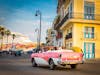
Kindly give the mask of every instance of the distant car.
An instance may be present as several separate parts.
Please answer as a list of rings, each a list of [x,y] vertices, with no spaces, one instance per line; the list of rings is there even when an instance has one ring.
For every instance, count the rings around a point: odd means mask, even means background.
[[[21,50],[17,50],[19,51],[15,51],[15,56],[21,56],[22,52],[21,54]]]
[[[38,53],[32,53],[31,58],[32,66],[35,67],[39,65],[45,66],[43,65],[48,66],[50,66],[48,67],[52,70],[55,69],[56,66],[60,66],[65,67],[66,65],[70,65],[72,69],[75,69],[78,64],[82,64],[83,62],[83,53],[80,53],[74,52],[71,50],[53,50],[55,51],[50,51]]]
[[[2,53],[2,51],[0,51],[0,56]]]
[[[2,53],[5,54],[9,54],[9,51],[7,50],[3,50]]]
[[[29,50],[28,52],[27,50],[27,54],[32,54],[33,52],[33,50]]]
[[[27,54],[30,54],[35,53],[39,51],[36,47],[35,49],[29,50],[28,49]]]
[[[12,52],[11,50],[11,55],[20,56],[22,55],[22,50],[13,50]]]

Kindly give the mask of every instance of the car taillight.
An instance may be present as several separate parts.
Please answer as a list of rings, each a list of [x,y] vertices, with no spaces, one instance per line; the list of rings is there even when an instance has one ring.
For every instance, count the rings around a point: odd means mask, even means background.
[[[80,53],[80,57],[83,57],[84,56],[83,52],[81,55]]]
[[[82,60],[84,55],[85,54],[81,53],[79,59],[80,60]]]

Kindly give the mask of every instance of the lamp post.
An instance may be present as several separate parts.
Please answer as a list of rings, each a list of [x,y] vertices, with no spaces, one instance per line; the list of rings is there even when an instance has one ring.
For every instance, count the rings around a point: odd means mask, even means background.
[[[35,29],[35,32],[37,32],[37,49],[39,45],[39,29]]]
[[[39,33],[38,34],[39,36],[38,39],[39,37],[38,42],[38,47],[40,51],[40,49],[41,37],[41,17],[42,15],[40,11],[38,10],[37,9],[35,16],[39,16],[40,18],[40,22]]]

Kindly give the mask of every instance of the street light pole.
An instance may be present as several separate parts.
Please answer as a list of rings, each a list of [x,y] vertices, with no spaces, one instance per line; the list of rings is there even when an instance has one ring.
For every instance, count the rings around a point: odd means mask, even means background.
[[[40,11],[38,10],[37,9],[35,16],[40,16],[40,22],[39,33],[39,39],[38,44],[39,42],[38,46],[40,51],[40,47],[41,39],[41,17],[42,15]]]

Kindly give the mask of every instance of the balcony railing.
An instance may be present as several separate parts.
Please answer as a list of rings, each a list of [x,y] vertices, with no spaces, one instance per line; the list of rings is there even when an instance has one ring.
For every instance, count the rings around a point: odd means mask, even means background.
[[[64,23],[70,19],[78,19],[91,20],[96,20],[100,21],[100,13],[99,15],[97,14],[88,14],[84,13],[86,14],[80,13],[67,13],[64,18],[60,21],[59,22],[59,23],[55,25],[55,29],[59,29]]]
[[[60,32],[59,31],[56,37],[58,39],[62,38],[62,33]]]
[[[67,39],[65,40],[72,38],[72,33],[68,33],[65,38]]]

